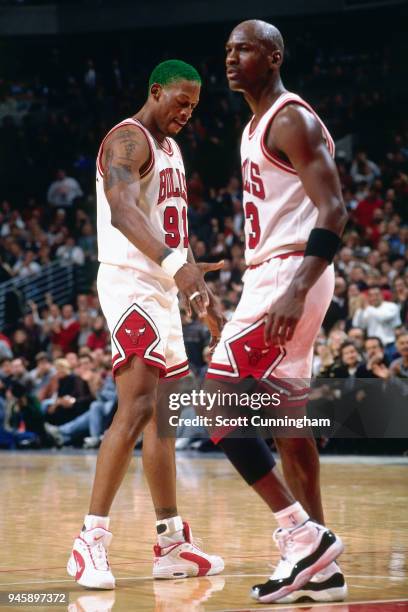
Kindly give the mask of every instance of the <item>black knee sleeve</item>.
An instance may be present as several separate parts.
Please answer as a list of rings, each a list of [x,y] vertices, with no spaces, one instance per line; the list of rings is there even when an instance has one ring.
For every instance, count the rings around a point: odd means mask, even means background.
[[[275,465],[275,461],[273,457],[272,453],[265,440],[260,438],[236,438],[227,436],[220,441],[218,445],[224,452],[230,461],[239,473],[250,486],[254,484],[269,473]]]

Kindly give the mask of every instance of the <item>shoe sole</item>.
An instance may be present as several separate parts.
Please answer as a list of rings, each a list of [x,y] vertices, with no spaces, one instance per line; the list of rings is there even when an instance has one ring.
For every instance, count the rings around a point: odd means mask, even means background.
[[[340,538],[337,536],[335,542],[317,559],[315,563],[306,568],[297,575],[291,585],[286,585],[274,593],[258,597],[257,600],[262,603],[271,603],[285,597],[294,591],[298,591],[317,573],[326,567],[340,555],[344,551],[344,546]]]
[[[348,594],[347,586],[324,590],[320,592],[301,589],[299,591],[291,593],[285,597],[278,599],[276,603],[284,604],[289,603],[294,603],[305,600],[322,603],[337,602],[344,601]]]
[[[113,586],[107,586],[95,585],[90,583],[83,580],[83,574],[79,580],[75,578],[77,570],[75,561],[71,555],[67,563],[67,567],[66,567],[68,575],[74,578],[77,583],[78,584],[86,588],[94,590],[115,590],[115,583],[113,583]]]
[[[156,579],[169,580],[198,577],[198,573],[200,568],[197,569],[197,573],[190,573],[181,571],[177,566],[169,566],[160,570],[153,569],[153,578]],[[199,577],[204,577],[216,575],[221,573],[224,569],[224,564],[218,566],[214,566],[205,574]]]

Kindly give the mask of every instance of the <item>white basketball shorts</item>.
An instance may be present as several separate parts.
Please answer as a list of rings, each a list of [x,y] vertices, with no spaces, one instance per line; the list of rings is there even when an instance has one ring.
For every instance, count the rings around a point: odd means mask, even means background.
[[[177,296],[177,289],[172,281],[164,282],[132,268],[115,266],[101,263],[99,268],[97,282],[99,300],[111,334],[112,350],[112,365],[114,374],[135,354],[146,363],[159,368],[161,377],[170,378],[177,378],[188,374],[188,363],[184,345],[181,321]]]
[[[290,399],[299,406],[307,402],[307,392],[309,388],[312,369],[313,349],[314,342],[322,324],[326,312],[332,298],[334,287],[334,267],[330,265],[307,294],[304,312],[297,326],[292,340],[287,343],[285,347],[264,345],[264,336],[265,318],[270,308],[286,291],[303,259],[303,252],[275,257],[260,265],[248,268],[244,276],[243,292],[239,303],[230,321],[226,323],[208,370],[207,377],[231,382],[235,382],[251,376],[257,380],[268,381],[273,388],[274,381],[281,389],[286,387],[291,395]],[[301,381],[305,382],[306,386],[302,385]]]

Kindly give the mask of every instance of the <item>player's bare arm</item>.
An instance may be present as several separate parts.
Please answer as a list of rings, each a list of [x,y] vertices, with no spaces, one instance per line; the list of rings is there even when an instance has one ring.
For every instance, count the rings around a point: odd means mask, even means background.
[[[103,162],[104,170],[104,190],[111,209],[111,223],[117,229],[145,255],[159,265],[173,252],[159,239],[148,218],[138,206],[140,194],[140,172],[144,165],[148,162],[150,153],[146,138],[139,128],[126,126],[115,131],[107,140],[104,147]],[[200,317],[205,316],[207,311],[208,297],[203,277],[203,271],[199,266],[187,262],[174,276],[176,284],[182,294],[191,302],[192,306]],[[189,300],[195,294],[196,298]]]
[[[337,236],[341,236],[347,220],[347,213],[342,199],[341,188],[336,167],[324,140],[321,127],[317,119],[307,110],[297,105],[289,105],[278,114],[272,125],[267,138],[268,149],[279,156],[287,158],[297,172],[307,194],[318,209],[316,228],[327,230]],[[308,290],[315,284],[329,264],[328,260],[322,257],[306,255],[287,292],[274,306],[268,314],[265,330],[265,342],[282,345],[292,338],[297,324],[302,314]]]

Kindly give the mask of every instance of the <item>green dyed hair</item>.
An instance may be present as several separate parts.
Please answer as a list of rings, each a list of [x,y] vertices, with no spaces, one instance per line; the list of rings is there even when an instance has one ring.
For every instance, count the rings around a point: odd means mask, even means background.
[[[155,67],[152,72],[149,79],[149,94],[152,85],[155,83],[165,86],[173,82],[184,80],[196,82],[201,85],[201,78],[197,70],[192,65],[180,60],[173,59],[162,62]]]

